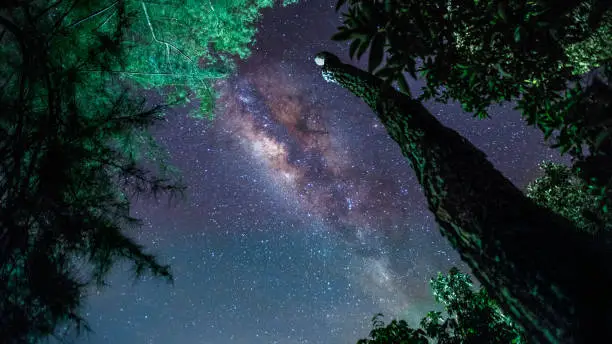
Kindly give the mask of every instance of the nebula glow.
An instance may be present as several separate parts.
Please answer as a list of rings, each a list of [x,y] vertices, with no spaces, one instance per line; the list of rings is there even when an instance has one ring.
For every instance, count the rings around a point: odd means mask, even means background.
[[[278,66],[267,65],[257,70],[228,81],[221,87],[222,96],[219,102],[223,108],[222,118],[227,129],[254,158],[265,166],[267,175],[291,198],[295,199],[304,212],[316,216],[324,221],[338,221],[350,228],[367,228],[373,226],[372,220],[383,218],[391,222],[401,219],[406,211],[391,201],[401,189],[394,181],[356,166],[337,142],[338,138],[331,137],[327,119],[324,106],[314,106],[306,96],[308,90],[293,82]],[[354,238],[356,231],[349,235]]]

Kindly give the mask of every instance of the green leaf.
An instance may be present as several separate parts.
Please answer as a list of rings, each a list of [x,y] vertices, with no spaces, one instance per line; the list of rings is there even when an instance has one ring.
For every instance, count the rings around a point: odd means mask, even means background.
[[[470,75],[469,82],[470,87],[473,87],[475,85],[476,73],[472,73],[472,75]]]
[[[392,13],[394,5],[394,2],[390,0],[384,0],[384,8],[386,13]]]
[[[604,131],[598,134],[594,144],[595,149],[599,149],[599,148],[604,141],[605,140],[610,136],[610,132],[608,131]]]
[[[384,80],[394,77],[397,72],[395,68],[392,68],[388,66],[384,66],[386,67],[380,69],[374,73],[374,75]]]
[[[521,28],[520,26],[518,27],[514,30],[514,38],[515,42],[519,42],[521,37],[520,32],[521,32]]]
[[[498,4],[497,13],[499,16],[504,22],[507,21],[506,14],[506,6],[507,6],[504,2],[500,1]]]
[[[411,92],[408,84],[405,79],[405,77],[401,74],[399,74],[397,78],[398,85],[401,91],[405,93],[411,97]]]
[[[377,34],[374,38],[371,46],[368,63],[368,71],[372,72],[381,64],[384,53],[384,49],[385,37],[383,34]]]
[[[410,61],[407,65],[406,67],[410,76],[414,79],[416,80],[417,78],[415,64],[417,63],[413,60],[415,59],[410,59]]]

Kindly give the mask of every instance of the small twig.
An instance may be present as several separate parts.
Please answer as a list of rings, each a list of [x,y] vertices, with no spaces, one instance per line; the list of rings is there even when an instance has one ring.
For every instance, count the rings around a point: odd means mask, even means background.
[[[152,34],[153,39],[159,43],[161,44],[165,44],[166,46],[168,59],[169,57],[169,48],[172,47],[191,62],[193,63],[194,62],[191,58],[186,55],[179,49],[170,43],[157,39],[154,32],[147,9],[144,2],[141,2],[147,21],[149,27]]]
[[[115,6],[118,2],[119,1],[115,1],[115,2],[103,9],[95,12],[84,18],[72,24],[68,25],[68,27],[72,27],[77,25],[98,15],[106,11]]]
[[[111,73],[121,74],[140,75],[149,75],[153,76],[158,75],[164,75],[182,77],[191,77],[196,78],[191,74],[186,74],[164,73],[156,73],[134,72],[124,71],[102,70],[78,70],[78,72],[95,72],[106,73],[104,72]],[[218,79],[227,77],[227,74],[221,74],[217,76],[213,76],[203,77],[203,79]],[[198,79],[200,78],[199,76]]]
[[[117,13],[117,10],[114,10],[97,28],[96,26],[96,30],[100,29],[103,26]]]

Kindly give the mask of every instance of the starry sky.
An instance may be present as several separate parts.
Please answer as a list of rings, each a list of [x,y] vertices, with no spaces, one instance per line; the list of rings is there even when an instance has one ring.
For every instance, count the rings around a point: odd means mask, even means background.
[[[340,14],[334,12],[335,1],[310,0],[296,5],[264,10],[251,57],[241,62],[236,75],[215,85],[220,93],[217,118],[212,122],[190,120],[183,109],[172,110],[166,123],[154,129],[156,138],[166,146],[188,189],[186,200],[169,206],[165,200],[135,199],[132,213],[144,221],[144,227],[130,234],[172,268],[175,286],[149,277],[134,283],[127,264],[117,266],[106,289],[92,290],[85,309],[86,317],[95,332],[77,342],[100,344],[155,343],[208,344],[231,343],[325,343],[329,344],[352,343],[367,336],[374,313],[406,319],[413,326],[435,306],[428,282],[438,271],[447,272],[453,265],[470,272],[437,229],[412,170],[375,116],[363,102],[338,85],[325,83],[312,59],[317,52],[327,49],[348,63],[348,43],[329,40],[341,22]],[[511,103],[491,108],[491,120],[474,119],[456,104],[425,103],[427,108],[444,123],[460,132],[486,153],[495,166],[521,188],[540,174],[536,164],[544,160],[565,161],[543,144],[541,132],[525,126]],[[408,80],[414,94],[424,85],[420,81]],[[363,69],[365,61],[352,61]]]

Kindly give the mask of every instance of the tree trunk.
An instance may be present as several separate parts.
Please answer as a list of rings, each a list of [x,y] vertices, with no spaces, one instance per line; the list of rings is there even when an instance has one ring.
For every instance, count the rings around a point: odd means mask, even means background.
[[[568,220],[543,207],[539,207],[492,166],[484,153],[455,131],[442,125],[421,103],[391,88],[385,88],[381,79],[340,61],[335,55],[324,52],[317,54],[315,61],[321,68],[324,79],[339,84],[364,100],[378,116],[392,138],[400,145],[402,153],[410,162],[426,195],[429,208],[433,213],[442,233],[472,269],[474,274],[499,303],[503,310],[523,328],[532,342],[571,343],[612,342],[612,270],[608,265],[610,252],[585,234],[578,232]]]

